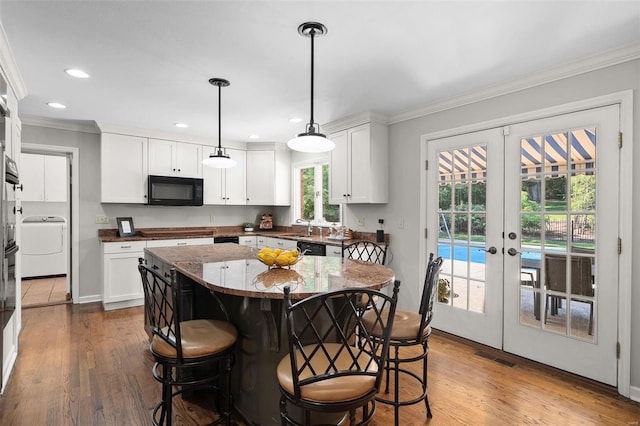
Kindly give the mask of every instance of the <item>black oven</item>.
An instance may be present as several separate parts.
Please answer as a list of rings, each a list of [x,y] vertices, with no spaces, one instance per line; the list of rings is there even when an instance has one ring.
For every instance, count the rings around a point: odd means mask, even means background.
[[[203,206],[203,179],[199,178],[192,178],[148,175],[148,205],[179,206]]]

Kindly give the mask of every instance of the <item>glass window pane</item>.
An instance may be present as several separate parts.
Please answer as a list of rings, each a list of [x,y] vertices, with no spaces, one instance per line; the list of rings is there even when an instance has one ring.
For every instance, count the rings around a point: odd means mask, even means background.
[[[595,319],[594,314],[594,307],[593,302],[587,302],[575,300],[570,300],[570,321],[571,327],[570,332],[572,336],[589,341],[595,341],[594,330]]]
[[[555,175],[554,177],[545,177],[545,211],[563,211],[567,210],[567,181],[565,175]]]
[[[439,182],[451,182],[453,179],[453,167],[452,160],[453,156],[451,152],[447,151],[441,151],[438,156],[439,168]]]
[[[540,328],[539,301],[540,296],[539,293],[533,291],[529,288],[521,288],[520,295],[520,323],[523,325]],[[525,276],[522,282],[526,283],[529,277]]]
[[[546,242],[546,247],[562,248],[566,249],[568,236],[569,234],[567,220],[568,215],[564,214],[548,214],[544,216],[545,224],[545,233],[544,237]]]
[[[341,223],[340,210],[340,204],[329,204],[329,168],[328,164],[322,164],[322,187],[321,191],[322,195],[322,216],[325,222],[336,223]]]
[[[542,172],[542,138],[539,136],[536,137],[526,138],[521,139],[520,143],[521,145],[521,171],[523,175],[538,173]]]
[[[580,169],[593,169],[596,165],[596,128],[589,128],[587,129],[580,129],[569,132],[569,137],[571,157],[572,164],[571,169],[579,170]]]
[[[568,154],[567,133],[559,133],[551,135],[544,136],[545,171],[563,171],[568,169]]]
[[[523,176],[521,190],[521,209],[525,211],[541,211],[542,193],[541,195],[542,187],[540,176]]]
[[[443,211],[448,211],[452,210],[452,198],[451,196],[452,192],[452,188],[451,184],[440,184],[438,188],[439,190],[439,209]]]
[[[299,206],[300,204],[299,218],[307,220],[310,220],[314,219],[315,205],[315,167],[301,168],[299,174],[300,192],[299,197],[300,201]]]
[[[469,188],[467,184],[457,183],[454,188],[454,209],[457,211],[468,211],[469,203]]]
[[[483,181],[475,181],[471,183],[471,196],[472,210],[481,211],[486,210],[486,183]]]
[[[532,244],[539,245],[542,237],[542,215],[537,214],[521,213],[521,225],[522,245],[530,245]]]

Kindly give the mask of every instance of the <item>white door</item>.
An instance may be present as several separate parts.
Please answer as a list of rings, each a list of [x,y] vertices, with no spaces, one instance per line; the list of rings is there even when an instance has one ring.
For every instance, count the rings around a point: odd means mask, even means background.
[[[438,165],[428,169],[428,228],[439,231],[436,252],[446,260],[440,278],[445,279],[433,323],[436,328],[611,385],[617,384],[616,342],[617,336],[618,260],[618,158],[619,106],[609,106],[513,125],[508,127],[430,141],[427,148],[429,163]],[[480,251],[496,248],[495,255]],[[435,239],[430,239],[431,251],[435,251]]]
[[[618,261],[618,162],[619,106],[615,105],[510,126],[505,144],[505,212],[505,235],[505,291],[504,350],[612,385],[617,383],[616,343],[617,339]],[[521,280],[511,278],[521,274]]]
[[[504,181],[502,171],[504,162],[503,139],[501,128],[483,131],[428,142],[429,167],[427,173],[429,185],[427,204],[434,207],[429,212],[428,225],[431,235],[439,234],[435,248],[436,239],[429,250],[443,257],[444,261],[440,276],[444,291],[440,293],[433,322],[434,327],[496,348],[502,348],[502,290],[503,286],[502,239],[503,216],[502,199]]]

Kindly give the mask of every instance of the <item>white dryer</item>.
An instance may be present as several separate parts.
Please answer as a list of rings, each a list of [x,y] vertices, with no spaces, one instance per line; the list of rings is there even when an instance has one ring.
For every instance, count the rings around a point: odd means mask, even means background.
[[[22,219],[22,240],[20,248],[22,255],[22,278],[67,274],[67,222],[65,218],[58,216],[28,216]]]

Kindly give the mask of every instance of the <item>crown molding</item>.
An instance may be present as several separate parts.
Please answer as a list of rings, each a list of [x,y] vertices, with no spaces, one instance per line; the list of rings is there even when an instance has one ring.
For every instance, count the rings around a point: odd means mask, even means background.
[[[16,98],[19,100],[23,99],[27,94],[27,90],[14,58],[10,45],[3,27],[0,22],[0,63],[6,77],[15,94]]]
[[[20,119],[23,126],[26,125],[64,130],[75,131],[87,133],[95,133],[99,134],[100,130],[94,121],[85,121],[50,119],[41,117],[20,115]]]
[[[322,126],[326,133],[331,133],[367,123],[378,123],[386,125],[389,123],[388,118],[384,115],[371,111],[352,115],[327,123]]]
[[[526,77],[471,93],[442,100],[420,108],[406,111],[390,117],[389,124],[393,124],[425,116],[508,94],[597,70],[638,59],[640,58],[640,43],[633,43],[623,47],[609,50],[605,52],[570,62],[564,65]]]

